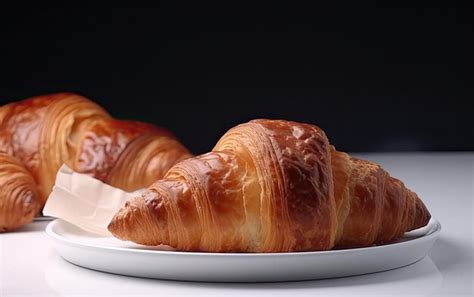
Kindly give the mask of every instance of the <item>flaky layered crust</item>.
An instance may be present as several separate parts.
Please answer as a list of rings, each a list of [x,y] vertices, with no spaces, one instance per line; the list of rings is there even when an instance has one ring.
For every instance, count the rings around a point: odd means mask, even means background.
[[[0,107],[0,150],[16,158],[31,176],[36,184],[40,208],[44,205],[54,183],[57,171],[64,162],[78,172],[88,174],[114,186],[130,191],[149,186],[153,181],[164,176],[165,172],[175,163],[191,155],[176,139],[172,133],[162,128],[139,122],[118,120],[113,118],[98,105],[86,98],[72,93],[62,93],[36,97],[13,103]],[[18,221],[21,222],[22,212],[17,212]]]
[[[0,152],[0,232],[9,231],[14,230],[31,221],[40,209],[40,201],[39,201],[35,183],[31,175],[20,162],[8,154]]]
[[[211,153],[182,161],[173,166],[164,178],[152,184],[144,195],[130,200],[115,216],[108,228],[117,238],[147,245],[165,244],[184,251],[237,252],[279,252],[325,250],[337,247],[358,247],[386,242],[399,238],[405,232],[426,224],[431,217],[420,199],[399,181],[391,177],[377,163],[356,159],[334,149],[321,129],[312,125],[280,120],[255,120],[231,129],[219,141]]]

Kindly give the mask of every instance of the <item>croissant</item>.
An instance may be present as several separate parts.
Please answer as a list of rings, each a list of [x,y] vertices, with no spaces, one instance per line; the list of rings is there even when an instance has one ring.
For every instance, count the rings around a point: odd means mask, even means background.
[[[34,185],[28,184],[29,189],[34,193],[39,207],[34,209],[40,210],[44,205],[54,183],[57,171],[64,162],[76,171],[90,175],[114,186],[130,191],[146,187],[159,178],[163,177],[166,171],[175,163],[190,156],[189,152],[175,137],[172,133],[162,128],[139,122],[119,120],[114,119],[100,106],[82,96],[70,93],[60,93],[36,97],[8,104],[0,107],[0,151],[14,157],[18,161],[16,166],[2,166],[0,174],[0,183],[9,184],[15,183],[13,172],[18,171],[19,165],[24,167],[22,174],[30,175]],[[8,211],[8,220],[19,226],[31,220],[31,203],[21,204],[20,201],[26,201],[21,191],[9,191],[5,190],[0,198],[0,213]],[[29,205],[24,210],[20,205]]]
[[[288,121],[259,119],[234,127],[219,140],[212,152],[182,161],[174,165],[163,178],[152,184],[143,195],[130,199],[114,216],[108,228],[115,237],[146,245],[165,244],[182,251],[235,252],[286,252],[323,250],[346,247],[362,247],[389,242],[401,237],[407,231],[426,225],[431,215],[417,195],[406,188],[402,182],[392,177],[378,165],[372,162],[353,158],[331,146],[324,132],[316,126]]]
[[[40,208],[37,190],[35,183],[31,175],[15,158],[5,153],[0,152],[0,232],[16,229],[25,224],[31,221]]]

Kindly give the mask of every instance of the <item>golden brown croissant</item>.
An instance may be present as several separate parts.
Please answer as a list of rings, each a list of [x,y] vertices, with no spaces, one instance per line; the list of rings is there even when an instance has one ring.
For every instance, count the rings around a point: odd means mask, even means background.
[[[165,244],[184,251],[235,252],[279,252],[325,250],[337,247],[360,247],[387,242],[401,237],[405,232],[426,225],[431,216],[419,198],[399,181],[391,177],[378,164],[353,158],[331,147],[325,133],[317,126],[280,120],[255,120],[231,129],[220,139],[212,152],[182,161],[171,168],[164,178],[151,185],[143,195],[129,200],[113,218],[108,228],[117,238],[147,245]]]
[[[35,182],[29,172],[13,157],[5,153],[0,152],[0,232],[13,230],[31,221],[40,208]]]
[[[144,123],[114,119],[103,109],[93,102],[79,95],[68,93],[62,93],[31,98],[0,107],[0,150],[16,158],[32,176],[37,186],[38,197],[40,208],[44,205],[54,183],[57,171],[64,162],[76,171],[90,175],[114,186],[130,191],[149,186],[155,180],[162,177],[171,166],[178,161],[191,155],[176,139],[169,131]],[[22,211],[10,212],[11,219],[16,218],[19,224],[32,219],[25,220]],[[14,178],[5,173],[0,183],[9,183]],[[16,199],[5,196],[3,199]],[[4,211],[3,206],[0,211]]]

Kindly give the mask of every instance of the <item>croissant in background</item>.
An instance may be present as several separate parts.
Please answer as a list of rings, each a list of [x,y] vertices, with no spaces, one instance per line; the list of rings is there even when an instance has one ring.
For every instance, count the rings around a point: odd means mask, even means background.
[[[13,157],[5,153],[0,152],[0,232],[15,229],[31,221],[40,208],[36,185],[30,173]]]
[[[372,162],[353,158],[331,147],[325,133],[318,127],[306,124],[279,120],[255,120],[231,129],[221,138],[212,152],[182,161],[173,166],[163,179],[153,183],[143,195],[129,200],[113,218],[108,228],[118,238],[146,245],[164,244],[183,251],[236,252],[281,252],[327,250],[336,247],[363,247],[392,241],[401,237],[407,231],[426,225],[431,215],[417,195],[406,188],[403,183],[392,177],[378,165]]]
[[[171,132],[155,126],[139,122],[118,120],[114,119],[101,107],[88,99],[68,92],[36,97],[13,103],[0,107],[0,150],[1,154],[0,173],[0,230],[7,231],[19,227],[32,220],[34,216],[44,205],[54,183],[57,171],[64,162],[76,171],[90,175],[116,187],[131,191],[148,186],[157,179],[161,178],[174,163],[190,156],[188,150],[178,142]]]

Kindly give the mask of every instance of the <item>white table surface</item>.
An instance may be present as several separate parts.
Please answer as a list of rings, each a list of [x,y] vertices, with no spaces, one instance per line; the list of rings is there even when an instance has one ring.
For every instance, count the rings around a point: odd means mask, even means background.
[[[143,279],[109,274],[90,270],[73,265],[62,259],[54,250],[44,231],[47,222],[38,222],[31,224],[17,232],[0,235],[0,296],[26,295],[31,296],[106,296],[126,295],[141,296],[145,295],[166,296],[223,296],[227,295],[238,296],[350,296],[397,296],[401,295],[422,296],[473,296],[473,265],[474,251],[473,247],[474,153],[405,153],[401,154],[360,154],[359,156],[379,162],[394,176],[401,179],[424,200],[432,214],[441,222],[443,230],[440,237],[426,258],[410,266],[386,272],[338,279],[283,283],[244,284],[183,282]]]

